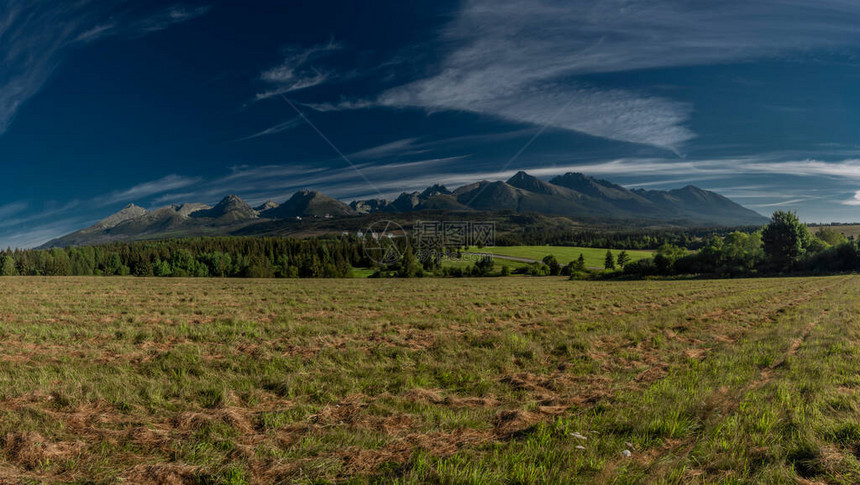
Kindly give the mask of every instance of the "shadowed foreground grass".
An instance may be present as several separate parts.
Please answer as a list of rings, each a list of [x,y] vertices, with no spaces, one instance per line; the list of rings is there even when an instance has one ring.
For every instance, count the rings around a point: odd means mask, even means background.
[[[856,368],[860,352],[860,277],[630,282],[574,282],[551,278],[384,280],[196,280],[100,278],[3,278],[0,304],[0,482],[251,483],[294,482],[505,483],[857,483],[860,479],[860,376]]]

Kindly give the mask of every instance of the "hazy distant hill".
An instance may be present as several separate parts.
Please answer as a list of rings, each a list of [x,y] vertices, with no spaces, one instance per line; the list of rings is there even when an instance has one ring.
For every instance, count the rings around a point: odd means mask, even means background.
[[[393,200],[376,199],[352,201],[349,205],[316,191],[302,190],[280,204],[270,201],[253,208],[236,195],[227,196],[213,207],[198,203],[168,206],[149,211],[132,204],[89,227],[48,242],[42,247],[58,247],[144,239],[235,234],[284,235],[308,230],[308,226],[295,226],[305,221],[319,219],[340,219],[344,228],[355,226],[342,218],[361,219],[368,216],[429,213],[435,216],[456,213],[504,212],[508,214],[540,214],[568,219],[573,222],[591,224],[625,224],[635,226],[707,227],[714,226],[746,226],[764,224],[767,218],[716,193],[691,186],[669,191],[630,189],[578,173],[569,173],[544,181],[521,171],[506,181],[482,181],[462,186],[452,191],[441,185],[434,185],[421,192],[402,193]],[[335,229],[329,225],[319,225],[320,231]]]

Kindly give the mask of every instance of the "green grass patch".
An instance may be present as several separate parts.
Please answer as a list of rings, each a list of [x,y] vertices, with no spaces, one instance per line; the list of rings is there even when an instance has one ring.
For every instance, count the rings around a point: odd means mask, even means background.
[[[561,246],[497,246],[481,248],[470,247],[468,251],[529,259],[541,261],[546,255],[554,255],[560,264],[564,265],[579,258],[580,253],[585,258],[586,266],[592,268],[603,268],[607,249]],[[654,256],[652,251],[638,250],[628,250],[626,254],[630,255],[631,262]],[[613,254],[617,257],[621,250],[612,250]]]

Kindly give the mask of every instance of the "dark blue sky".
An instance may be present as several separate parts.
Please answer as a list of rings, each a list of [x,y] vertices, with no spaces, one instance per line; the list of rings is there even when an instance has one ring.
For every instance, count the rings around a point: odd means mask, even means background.
[[[0,0],[0,153],[5,183],[0,195],[0,245],[29,246],[85,226],[133,202],[148,208],[190,201],[212,203],[233,192],[255,204],[271,198],[281,202],[298,189],[314,188],[343,199],[394,194],[440,182],[452,186],[479,179],[503,179],[522,169],[545,178],[568,171],[581,171],[633,187],[672,188],[690,183],[719,192],[765,214],[780,208],[794,209],[807,221],[860,221],[860,65],[860,4],[854,2],[613,0],[597,2],[508,0],[444,1],[264,1],[177,3],[173,2]]]

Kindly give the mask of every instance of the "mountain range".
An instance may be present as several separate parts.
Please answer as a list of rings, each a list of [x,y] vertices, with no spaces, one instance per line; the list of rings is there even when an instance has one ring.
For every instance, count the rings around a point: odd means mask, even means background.
[[[348,204],[316,191],[301,190],[281,204],[270,200],[254,208],[236,195],[229,195],[212,207],[199,203],[189,203],[148,210],[132,204],[89,227],[50,241],[42,248],[89,245],[118,241],[241,234],[289,234],[310,219],[355,218],[370,215],[399,214],[486,212],[510,214],[538,214],[568,218],[572,222],[596,224],[629,224],[637,226],[705,227],[716,226],[748,226],[764,224],[767,219],[719,194],[692,186],[667,191],[632,189],[578,173],[567,173],[546,181],[520,171],[507,181],[481,181],[450,190],[438,183],[420,192],[403,193],[393,200],[381,199],[356,200]]]

